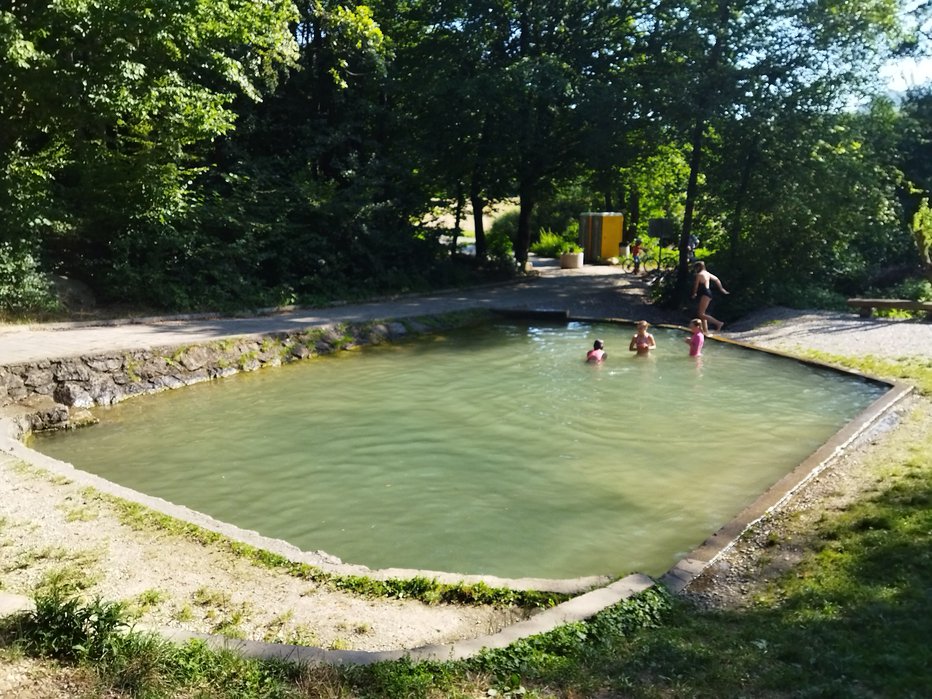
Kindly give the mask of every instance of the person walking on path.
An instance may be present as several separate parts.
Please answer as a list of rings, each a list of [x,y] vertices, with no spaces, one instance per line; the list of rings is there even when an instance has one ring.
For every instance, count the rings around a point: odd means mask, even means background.
[[[712,298],[711,285],[714,284],[722,294],[729,294],[722,284],[719,278],[707,271],[704,262],[700,261],[695,263],[694,268],[695,276],[692,293],[692,298],[698,300],[697,316],[701,322],[703,334],[709,335],[708,325],[710,321],[716,325],[715,330],[719,332],[725,323],[708,314],[707,310]]]

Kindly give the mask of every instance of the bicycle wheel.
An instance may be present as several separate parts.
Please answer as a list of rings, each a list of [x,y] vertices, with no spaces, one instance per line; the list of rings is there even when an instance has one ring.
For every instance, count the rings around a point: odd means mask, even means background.
[[[647,256],[642,256],[641,261],[641,269],[645,272],[652,272],[658,269],[658,261],[655,255],[652,254]]]
[[[629,273],[633,272],[634,268],[634,262],[632,257],[628,256],[620,259],[619,265],[625,273]]]

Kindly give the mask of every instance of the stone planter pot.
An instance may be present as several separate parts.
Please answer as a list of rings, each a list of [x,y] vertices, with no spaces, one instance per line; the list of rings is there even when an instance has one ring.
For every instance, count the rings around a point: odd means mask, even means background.
[[[561,268],[566,269],[574,269],[583,267],[584,253],[582,252],[574,253],[570,252],[561,254],[560,263]]]

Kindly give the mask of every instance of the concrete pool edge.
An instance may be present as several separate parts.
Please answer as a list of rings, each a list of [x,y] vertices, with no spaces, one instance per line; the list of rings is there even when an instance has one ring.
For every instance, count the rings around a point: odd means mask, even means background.
[[[515,589],[537,589],[557,591],[540,584],[567,583],[576,585],[575,592],[587,591],[570,600],[492,634],[445,644],[384,651],[340,651],[293,645],[247,641],[169,629],[150,629],[171,640],[203,639],[212,647],[234,650],[251,657],[335,664],[363,664],[406,658],[417,660],[452,660],[470,657],[484,648],[503,648],[518,640],[550,631],[566,623],[586,619],[608,607],[654,586],[656,582],[648,576],[636,573],[606,585],[607,576],[563,581],[529,579],[507,580],[488,576],[465,576],[439,572],[398,569],[371,570],[362,566],[335,564],[345,571],[374,578],[409,576],[443,576],[446,580],[515,583]],[[834,435],[810,456],[663,575],[658,581],[674,592],[683,591],[708,565],[737,543],[741,535],[769,512],[778,509],[812,478],[830,466],[842,452],[912,391],[912,386],[888,381],[776,351],[719,338],[710,338],[858,377],[889,387],[886,392]],[[13,420],[3,418],[0,422],[0,450],[37,467],[74,477],[77,473],[89,477],[95,487],[103,483],[120,491],[114,495],[151,507],[157,511],[207,528],[221,534],[257,546],[278,553],[277,545],[286,543],[233,527],[183,507],[127,489],[31,450],[15,436],[16,427],[22,427]],[[567,312],[545,309],[505,311],[512,316],[579,322],[632,324],[632,319],[572,317]],[[27,608],[31,602],[26,598],[0,593],[0,616]],[[309,554],[287,544],[289,558],[297,551],[305,556]],[[327,570],[327,562],[306,561]],[[684,328],[674,325],[656,324],[655,327]]]
[[[607,608],[647,590],[657,584],[650,577],[640,574],[632,574],[603,587],[585,593],[541,612],[527,619],[508,626],[495,633],[441,644],[427,645],[415,648],[374,651],[352,650],[331,650],[310,646],[237,639],[223,636],[192,632],[172,628],[136,625],[134,630],[153,633],[170,642],[183,643],[193,640],[204,641],[211,649],[234,651],[246,657],[299,663],[341,665],[364,665],[404,659],[415,661],[448,661],[469,659],[484,650],[502,649],[520,640],[550,632],[565,624],[587,620]],[[29,598],[0,591],[0,618],[30,610],[33,604]]]
[[[830,467],[835,460],[853,443],[884,417],[901,401],[913,393],[913,387],[899,382],[888,382],[858,374],[857,375],[890,386],[889,390],[879,397],[790,472],[770,487],[730,521],[724,525],[660,577],[658,581],[674,593],[682,592],[709,566],[736,545],[742,535],[770,513],[778,510],[811,480]]]
[[[200,528],[224,538],[281,556],[293,563],[306,564],[329,574],[340,576],[359,576],[381,581],[402,579],[427,578],[442,584],[467,585],[482,583],[493,588],[503,588],[518,591],[535,591],[571,595],[584,593],[603,586],[613,578],[605,575],[598,575],[561,579],[527,577],[523,578],[506,578],[490,575],[455,573],[422,569],[390,568],[372,569],[363,565],[345,562],[323,551],[305,551],[283,540],[265,536],[255,531],[244,529],[188,507],[126,487],[36,451],[27,446],[17,437],[21,426],[12,420],[0,417],[0,452],[26,463],[30,467],[55,476],[63,476],[83,486],[93,488],[102,494],[145,507],[154,512]]]

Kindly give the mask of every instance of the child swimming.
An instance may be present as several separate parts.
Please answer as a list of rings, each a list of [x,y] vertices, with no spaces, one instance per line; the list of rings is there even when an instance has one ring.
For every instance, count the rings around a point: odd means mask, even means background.
[[[596,339],[593,345],[593,349],[588,351],[586,358],[586,362],[591,362],[600,363],[606,359],[607,355],[604,350],[604,342],[600,339]]]

